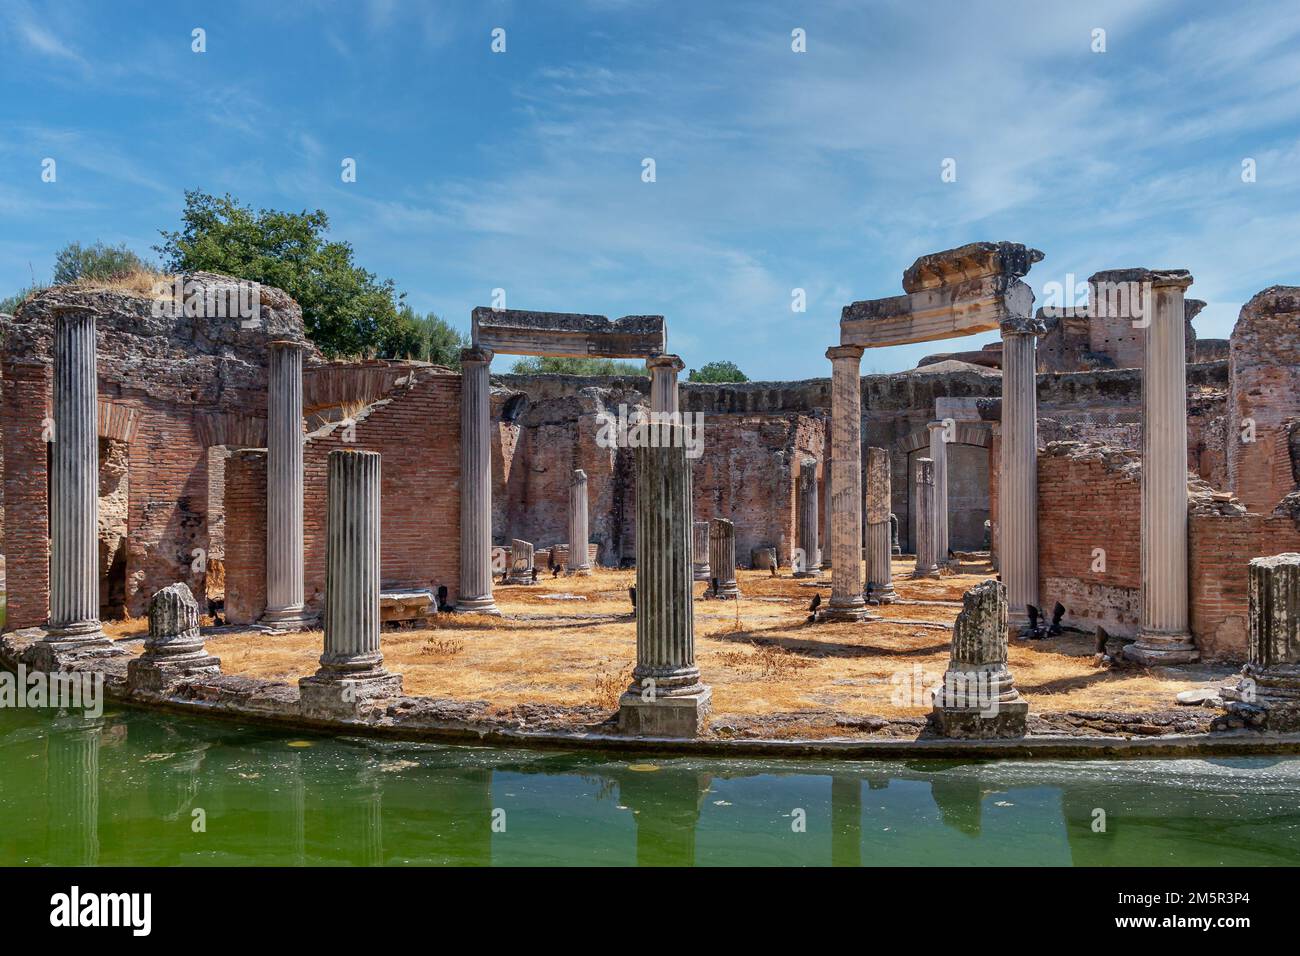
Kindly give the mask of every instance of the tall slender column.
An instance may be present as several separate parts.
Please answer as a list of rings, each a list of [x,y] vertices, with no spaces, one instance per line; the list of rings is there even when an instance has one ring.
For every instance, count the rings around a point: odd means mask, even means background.
[[[53,717],[48,732],[46,783],[47,819],[46,863],[57,866],[98,866],[100,848],[98,832],[99,798],[99,759],[104,722],[101,718],[90,718],[80,712]]]
[[[354,450],[334,450],[328,459],[324,649],[317,674],[299,681],[304,709],[312,710],[327,706],[354,705],[364,698],[395,696],[401,692],[401,676],[385,672],[380,645],[380,507],[381,457],[378,453]],[[347,685],[346,693],[339,685]]]
[[[262,621],[268,625],[293,627],[305,624],[309,617],[306,612],[304,593],[303,483],[303,435],[302,346],[294,341],[270,342],[268,379],[267,452],[267,606]]]
[[[1042,322],[1027,317],[1007,320],[1001,324],[1003,353],[1001,466],[998,491],[999,537],[998,542],[1001,577],[1006,586],[1010,619],[1015,627],[1027,622],[1027,604],[1038,605],[1037,500],[1037,444],[1036,349],[1037,337],[1043,333]]]
[[[823,473],[821,495],[821,505],[824,513],[822,529],[819,540],[822,552],[820,561],[823,571],[833,568],[833,557],[831,543],[833,488],[831,450],[832,446],[831,427],[828,421],[826,428],[826,438],[823,451]]]
[[[707,581],[711,578],[711,568],[709,554],[710,547],[709,540],[709,521],[695,521],[692,526],[693,536],[692,542],[693,546],[692,558],[693,564],[693,580],[698,581],[702,580]]]
[[[58,309],[55,316],[53,405],[54,409],[54,434],[50,496],[50,614],[45,640],[60,650],[108,646],[99,618],[98,539],[98,441],[95,312],[84,309]]]
[[[797,503],[798,547],[804,555],[793,572],[796,578],[820,578],[821,570],[818,525],[820,518],[817,488],[817,461],[808,457],[801,462],[796,491]]]
[[[588,477],[583,469],[574,469],[569,489],[568,534],[569,538],[568,561],[568,573],[588,576],[592,573],[588,545]]]
[[[622,733],[653,736],[693,737],[704,728],[712,692],[701,681],[695,659],[691,546],[692,489],[690,464],[683,441],[664,446],[637,448],[636,604],[637,660],[632,683],[620,699],[618,726]]]
[[[741,596],[736,579],[735,538],[734,524],[729,519],[713,518],[710,522],[710,559],[713,579],[718,584],[711,596],[723,599],[737,598]]]
[[[930,446],[930,457],[934,463],[935,481],[935,498],[934,529],[937,559],[941,567],[948,566],[949,542],[948,460],[947,449],[948,435],[943,421],[928,423]]]
[[[830,620],[857,620],[867,616],[862,583],[861,385],[860,378],[860,362],[864,349],[858,346],[837,346],[827,350],[826,355],[832,362],[832,504],[831,508],[832,594],[822,616]]]
[[[916,460],[914,500],[916,509],[915,531],[916,537],[916,564],[912,577],[939,577],[934,529],[934,465],[931,459],[921,458]]]
[[[491,465],[489,372],[493,351],[476,347],[462,350],[461,439],[461,530],[460,585],[455,610],[461,612],[499,614],[493,598],[491,560]]]
[[[1146,341],[1143,374],[1143,445],[1141,499],[1142,618],[1137,641],[1125,649],[1125,657],[1147,664],[1191,662],[1199,658],[1189,628],[1187,516],[1187,429],[1184,291],[1193,281],[1186,270],[1152,271],[1145,292]]]
[[[867,601],[878,603],[891,603],[898,598],[892,583],[890,506],[891,498],[891,464],[888,450],[877,447],[868,447],[865,492],[865,516],[867,531]]]
[[[684,367],[684,363],[677,355],[667,354],[659,354],[647,360],[647,366],[651,374],[651,412],[674,414],[679,412],[678,381],[678,374]]]

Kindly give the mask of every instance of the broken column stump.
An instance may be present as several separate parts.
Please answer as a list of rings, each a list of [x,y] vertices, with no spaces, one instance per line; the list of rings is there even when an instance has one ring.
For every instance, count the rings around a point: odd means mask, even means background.
[[[1290,732],[1300,730],[1300,553],[1286,553],[1251,559],[1248,570],[1249,619],[1247,657],[1240,681],[1235,688],[1224,688],[1223,696],[1230,699],[1227,706],[1230,715],[1243,718],[1247,724],[1273,731]]]
[[[128,682],[132,690],[158,691],[177,681],[189,678],[214,677],[220,673],[220,660],[206,653],[204,640],[200,631],[198,605],[186,583],[175,583],[156,592],[150,599],[148,611],[149,631],[142,655],[128,663]]]
[[[1005,586],[997,580],[987,580],[963,594],[963,606],[955,622],[950,662],[941,687],[936,692],[931,720],[937,730],[945,737],[1016,737],[1025,735],[1028,705],[1016,689],[1007,665],[1008,643],[1008,604]]]

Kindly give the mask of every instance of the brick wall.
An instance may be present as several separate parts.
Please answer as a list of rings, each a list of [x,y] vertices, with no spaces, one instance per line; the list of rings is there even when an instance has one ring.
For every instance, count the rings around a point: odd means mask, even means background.
[[[248,624],[260,618],[266,606],[266,454],[264,450],[243,449],[233,452],[226,462],[224,490],[225,530],[225,613],[229,623]]]
[[[4,492],[6,519],[6,548],[7,629],[40,625],[48,619],[49,565],[48,486],[47,448],[42,433],[42,421],[48,415],[52,376],[50,368],[42,363],[10,362],[4,365],[3,409],[4,417],[3,439],[5,463]]]

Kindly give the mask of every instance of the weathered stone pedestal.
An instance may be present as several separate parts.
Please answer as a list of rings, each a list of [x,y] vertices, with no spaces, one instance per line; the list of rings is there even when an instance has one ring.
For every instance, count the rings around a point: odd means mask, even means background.
[[[912,578],[939,578],[938,558],[934,530],[935,489],[933,460],[926,458],[916,460],[915,485],[916,520],[915,524],[916,544],[916,562]]]
[[[588,478],[584,470],[575,468],[569,488],[569,504],[568,519],[569,543],[567,573],[588,577],[592,572],[588,544],[589,533],[588,516]]]
[[[695,659],[693,623],[691,488],[690,465],[682,442],[669,447],[644,447],[636,449],[637,484],[636,577],[638,598],[636,608],[637,660],[632,683],[619,700],[618,731],[627,735],[683,738],[696,737],[706,726],[712,690],[701,682]]]
[[[145,642],[143,655],[128,663],[128,684],[134,690],[160,691],[173,683],[186,679],[215,677],[220,673],[220,660],[207,654],[199,626],[199,609],[196,601],[186,583],[176,583],[160,590],[151,597],[149,605],[149,634]]]
[[[729,519],[713,518],[710,522],[710,562],[712,570],[712,578],[717,580],[717,588],[709,592],[711,597],[719,599],[733,599],[741,597],[741,593],[736,580],[735,541],[735,533],[734,524]]]
[[[796,490],[797,502],[798,547],[803,556],[795,561],[793,576],[797,578],[816,578],[821,576],[820,547],[818,529],[820,518],[818,499],[817,464],[815,459],[806,459],[801,462]]]
[[[383,669],[380,647],[380,455],[374,452],[337,450],[329,454],[324,633],[324,650],[317,673],[299,681],[301,705],[304,716],[354,717],[363,703],[398,696],[402,693],[402,678]]]
[[[891,532],[889,505],[891,498],[890,458],[887,449],[870,446],[867,450],[867,463],[865,489],[865,515],[867,531],[867,579],[866,598],[868,603],[888,604],[898,600],[892,581]]]
[[[711,577],[709,530],[709,523],[705,521],[695,521],[692,525],[692,548],[693,580],[698,581],[708,581]]]
[[[941,734],[950,737],[1015,737],[1025,735],[1028,704],[1016,689],[1007,665],[1008,639],[1008,608],[1005,586],[1000,582],[989,579],[963,594],[963,607],[956,618],[950,663],[942,686],[936,693],[932,720]]]
[[[1251,560],[1248,571],[1249,616],[1247,662],[1236,687],[1225,687],[1222,691],[1229,713],[1244,718],[1249,725],[1276,732],[1300,732],[1300,553],[1285,553]]]
[[[510,554],[510,561],[506,576],[506,583],[518,585],[530,585],[534,583],[534,547],[532,543],[519,539],[513,539]]]

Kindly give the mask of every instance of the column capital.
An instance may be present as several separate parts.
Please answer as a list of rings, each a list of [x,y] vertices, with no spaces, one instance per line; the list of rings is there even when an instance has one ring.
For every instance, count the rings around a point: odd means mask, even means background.
[[[575,484],[587,481],[588,477],[583,469],[574,469],[572,476],[571,484]]]
[[[833,361],[844,360],[850,360],[859,361],[866,349],[862,346],[856,345],[841,345],[828,348],[825,354],[827,358]]]
[[[659,368],[670,369],[675,373],[681,372],[685,367],[683,360],[677,355],[666,353],[662,353],[646,358],[646,368],[653,369]]]
[[[946,427],[944,422],[942,420],[930,421],[926,426],[928,430],[933,431],[937,429],[943,429]]]
[[[469,364],[490,364],[494,357],[494,352],[490,349],[479,346],[473,346],[461,350],[460,356],[462,365]]]
[[[268,342],[266,347],[274,349],[306,349],[306,344],[297,340],[287,339],[276,339]]]
[[[1151,270],[1148,275],[1148,279],[1153,289],[1166,288],[1177,288],[1185,290],[1193,283],[1194,279],[1188,270],[1182,269],[1167,269],[1163,270]]]
[[[1031,335],[1037,337],[1046,334],[1046,327],[1043,321],[1033,316],[1009,316],[1000,321],[1000,331],[1003,336],[1016,335]]]

